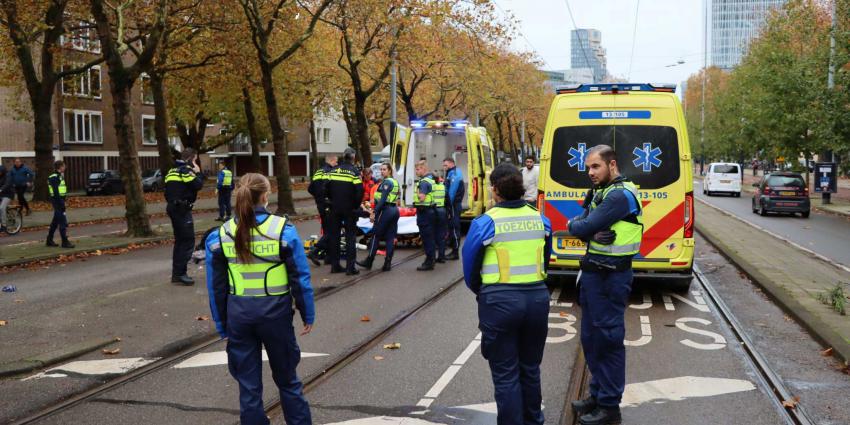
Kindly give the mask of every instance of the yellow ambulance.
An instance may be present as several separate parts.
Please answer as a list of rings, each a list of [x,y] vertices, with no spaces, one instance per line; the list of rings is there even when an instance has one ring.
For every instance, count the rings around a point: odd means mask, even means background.
[[[559,88],[548,115],[540,164],[538,209],[553,222],[553,252],[550,261],[550,275],[575,275],[586,249],[585,243],[566,234],[567,222],[583,212],[582,202],[591,185],[585,165],[585,155],[588,149],[600,144],[608,144],[615,149],[620,172],[637,186],[643,207],[644,230],[640,253],[633,258],[635,277],[650,277],[667,280],[677,289],[688,288],[692,277],[694,250],[694,205],[691,154],[683,111],[673,85],[639,84],[617,84],[586,84]]]
[[[415,199],[415,163],[423,158],[436,177],[446,177],[441,165],[444,159],[453,158],[457,167],[462,171],[465,185],[465,196],[462,203],[463,212],[460,218],[464,221],[470,221],[485,212],[492,204],[487,182],[495,163],[493,144],[484,127],[472,127],[468,121],[412,121],[409,128],[398,124],[390,157],[395,173],[395,179],[401,183],[400,206],[412,206]]]

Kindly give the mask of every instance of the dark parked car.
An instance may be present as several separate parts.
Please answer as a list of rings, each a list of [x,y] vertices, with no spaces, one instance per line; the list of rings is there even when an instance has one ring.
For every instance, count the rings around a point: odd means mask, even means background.
[[[86,193],[88,196],[99,195],[111,195],[121,193],[123,193],[123,184],[117,171],[111,170],[101,170],[99,171],[94,171],[89,175],[86,186]]]
[[[143,186],[143,190],[147,192],[155,192],[160,190],[164,187],[163,184],[163,179],[161,173],[159,169],[150,169],[143,172],[141,176]]]
[[[810,206],[809,190],[803,178],[799,173],[787,172],[774,172],[763,177],[761,181],[753,185],[757,188],[752,197],[752,212],[765,216],[769,212],[792,213],[800,213],[802,217],[809,218],[811,205]]]

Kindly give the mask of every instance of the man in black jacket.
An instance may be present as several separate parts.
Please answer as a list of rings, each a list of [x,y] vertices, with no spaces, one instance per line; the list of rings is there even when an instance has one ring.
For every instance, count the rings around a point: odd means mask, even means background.
[[[62,241],[61,246],[64,248],[72,248],[75,246],[68,240],[67,231],[68,223],[66,213],[65,199],[67,194],[67,188],[64,178],[65,164],[63,160],[59,160],[54,163],[54,168],[55,172],[48,177],[49,193],[54,213],[49,229],[47,238],[46,245],[53,247],[58,246],[53,240],[53,235],[58,227]]]
[[[356,223],[364,190],[359,171],[354,165],[355,151],[351,148],[346,148],[343,157],[343,163],[332,169],[328,174],[324,189],[328,204],[328,255],[332,268],[330,273],[339,273],[345,271],[347,275],[355,275],[359,273],[355,266],[356,254]],[[344,225],[345,230],[346,252],[346,267],[344,270],[340,263],[340,231]]]
[[[192,210],[198,191],[203,187],[203,179],[200,174],[200,168],[197,163],[197,155],[193,149],[187,148],[181,153],[182,160],[177,160],[174,168],[170,169],[165,178],[165,198],[167,202],[166,210],[171,220],[175,238],[172,259],[172,283],[180,283],[184,285],[194,285],[194,280],[187,275],[187,265],[191,257],[195,243],[194,224],[192,214]]]
[[[307,256],[316,266],[320,265],[318,253],[323,250],[327,255],[329,237],[328,232],[327,202],[325,190],[325,186],[328,180],[330,172],[338,165],[338,157],[335,155],[329,155],[325,157],[325,163],[318,169],[313,174],[310,185],[308,187],[308,191],[314,198],[320,218],[322,236],[316,244],[312,247]],[[329,259],[326,255],[325,260],[325,264],[331,264]]]

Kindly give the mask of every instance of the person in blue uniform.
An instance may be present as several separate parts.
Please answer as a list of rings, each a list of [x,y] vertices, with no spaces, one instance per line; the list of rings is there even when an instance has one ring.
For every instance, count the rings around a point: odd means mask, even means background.
[[[66,167],[64,161],[59,160],[54,162],[54,173],[48,177],[48,191],[53,209],[53,216],[49,228],[46,242],[46,246],[51,247],[57,246],[53,238],[56,230],[58,229],[62,240],[61,245],[64,248],[73,248],[74,246],[68,238],[67,231],[68,223],[66,215],[66,208],[65,201],[67,193],[67,187],[64,178],[64,174]]]
[[[394,243],[397,231],[397,227],[400,215],[396,203],[400,193],[400,186],[393,176],[393,170],[389,164],[385,163],[380,167],[382,180],[375,195],[375,205],[370,219],[374,224],[373,234],[367,258],[363,262],[358,261],[357,264],[367,269],[371,269],[380,241],[384,241],[386,253],[382,271],[390,271],[394,249]]]
[[[26,191],[32,186],[32,182],[35,176],[34,172],[24,164],[20,158],[16,158],[10,172],[17,197],[19,205],[26,210],[26,215],[31,215],[31,210],[26,198]]]
[[[625,374],[624,317],[633,278],[632,257],[639,252],[642,235],[642,210],[636,187],[630,181],[619,174],[614,151],[609,145],[598,145],[587,151],[585,162],[593,188],[585,197],[583,214],[569,221],[568,233],[588,243],[587,252],[581,261],[581,269],[578,279],[580,304],[582,308],[581,329],[581,343],[592,378],[590,384],[590,397],[572,402],[572,407],[579,417],[579,423],[585,425],[619,424],[622,420],[619,408],[625,385]]]
[[[502,425],[544,424],[540,370],[548,330],[549,294],[545,281],[547,264],[551,251],[551,227],[549,220],[522,199],[524,189],[520,171],[508,163],[502,163],[491,172],[490,181],[495,206],[471,223],[462,252],[464,278],[469,289],[477,295],[479,327],[482,333],[481,352],[490,365],[497,408],[497,424]]]
[[[428,170],[426,160],[419,160],[415,166],[415,172],[418,179],[415,184],[416,188],[416,196],[413,203],[416,209],[416,222],[420,235],[426,257],[423,263],[417,267],[417,271],[426,271],[434,269],[436,248],[435,244],[436,232],[436,206],[433,195],[433,187],[436,183],[432,174]]]
[[[356,257],[356,223],[364,190],[360,176],[360,172],[354,164],[355,152],[353,148],[347,148],[343,155],[343,162],[329,172],[325,187],[325,194],[328,204],[328,257],[331,264],[331,273],[340,273],[344,271],[347,275],[360,274],[355,265]],[[342,267],[340,263],[340,237],[343,227],[345,231],[346,253],[345,251],[346,267]]]
[[[250,173],[242,177],[236,190],[236,218],[229,220],[208,236],[205,242],[207,287],[211,312],[217,331],[222,338],[227,338],[227,354],[229,371],[239,385],[240,419],[242,425],[267,425],[269,421],[264,410],[262,390],[262,347],[266,351],[273,379],[279,391],[286,425],[308,425],[312,423],[309,405],[303,394],[303,385],[295,372],[301,356],[293,325],[293,302],[303,322],[302,336],[311,332],[315,321],[315,309],[309,268],[297,230],[287,218],[270,214],[266,209],[271,189],[268,179],[260,174]]]
[[[225,221],[231,217],[231,198],[233,187],[233,173],[227,168],[227,164],[223,161],[218,163],[219,171],[217,177],[216,191],[218,196],[219,216],[216,220],[219,221]]]
[[[453,158],[449,157],[443,161],[443,168],[445,172],[446,202],[445,206],[448,217],[448,246],[452,249],[446,257],[447,260],[458,260],[459,256],[458,251],[460,246],[461,230],[460,215],[462,211],[462,201],[465,194],[465,186],[462,172],[457,167]]]
[[[308,187],[308,193],[314,198],[319,214],[322,233],[320,238],[309,251],[308,258],[317,266],[321,265],[319,253],[323,251],[325,264],[331,264],[327,254],[329,236],[328,231],[328,205],[325,190],[325,185],[330,175],[330,171],[336,167],[338,163],[338,157],[335,155],[327,155],[323,165],[315,171],[311,179],[311,183]]]
[[[197,155],[193,149],[187,148],[181,152],[181,160],[177,160],[174,168],[170,169],[164,180],[165,186],[164,196],[167,202],[166,211],[171,221],[175,239],[172,256],[172,283],[179,283],[185,285],[194,285],[194,280],[187,275],[187,266],[195,246],[195,236],[192,210],[198,191],[203,187],[203,181],[197,161]]]

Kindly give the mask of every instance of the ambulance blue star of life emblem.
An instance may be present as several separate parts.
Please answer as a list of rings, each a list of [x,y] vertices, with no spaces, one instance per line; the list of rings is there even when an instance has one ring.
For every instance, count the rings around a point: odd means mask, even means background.
[[[643,172],[650,172],[653,167],[661,167],[662,161],[659,157],[663,151],[658,147],[653,148],[651,143],[643,143],[643,148],[635,147],[633,151],[635,158],[633,161],[634,166],[642,169]]]
[[[568,166],[572,167],[576,166],[580,172],[584,172],[586,170],[585,163],[586,147],[586,143],[578,143],[578,149],[571,147],[568,152],[571,157],[568,162]]]

